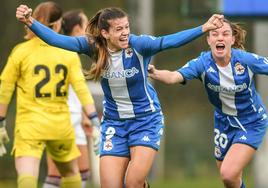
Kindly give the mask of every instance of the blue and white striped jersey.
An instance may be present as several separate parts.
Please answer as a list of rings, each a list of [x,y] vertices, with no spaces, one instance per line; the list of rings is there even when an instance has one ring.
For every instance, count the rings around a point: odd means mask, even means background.
[[[156,91],[154,89],[147,79],[147,70],[152,56],[161,51],[170,48],[175,48],[183,45],[202,35],[202,27],[200,26],[195,28],[182,31],[177,33],[159,37],[155,37],[147,35],[135,36],[137,35],[130,35],[129,42],[129,48],[120,51],[115,53],[110,53],[110,60],[108,69],[102,74],[101,83],[104,94],[104,117],[112,119],[129,119],[144,116],[151,113],[156,112],[161,110]],[[44,26],[35,20],[30,29],[38,36],[50,45],[86,54],[90,56],[94,56],[94,44],[90,45],[88,42],[86,37],[71,37],[58,34]]]
[[[251,123],[257,120],[263,120],[267,118],[266,111],[262,101],[258,93],[257,93],[253,79],[254,74],[268,74],[268,59],[255,54],[236,49],[232,49],[230,63],[225,67],[217,66],[212,57],[211,51],[201,53],[199,57],[190,61],[184,66],[178,70],[183,76],[185,81],[187,81],[196,78],[200,79],[203,83],[207,92],[209,100],[214,106],[217,114],[224,116],[235,117],[239,117],[243,122],[243,124]]]
[[[102,74],[101,84],[104,92],[104,116],[111,119],[126,119],[144,116],[151,113],[156,112],[161,110],[156,91],[148,81],[147,79],[148,73],[147,71],[152,55],[164,49],[171,47],[175,47],[177,38],[172,35],[173,39],[168,37],[160,37],[158,38],[146,35],[139,36],[131,35],[130,38],[130,47],[115,53],[110,53],[111,58],[108,69]],[[171,40],[167,42],[162,40]]]

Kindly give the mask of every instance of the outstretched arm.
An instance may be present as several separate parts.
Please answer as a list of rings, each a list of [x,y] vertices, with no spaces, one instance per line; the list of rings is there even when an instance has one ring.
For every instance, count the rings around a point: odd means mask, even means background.
[[[155,80],[157,80],[167,84],[171,84],[180,83],[184,82],[184,79],[180,72],[175,71],[163,70],[159,70],[155,68],[155,66],[150,64],[148,68],[149,76],[151,78]]]
[[[50,45],[68,50],[73,51],[80,53],[89,54],[89,47],[86,36],[80,37],[72,37],[59,34],[55,32],[51,29],[43,25],[33,18],[31,17],[32,9],[29,8],[25,5],[21,5],[17,8],[16,15],[17,19],[26,25],[40,38]]]
[[[183,45],[195,39],[200,36],[204,33],[208,31],[213,30],[219,28],[223,26],[223,20],[224,16],[223,15],[215,14],[210,17],[210,18],[206,23],[201,26],[195,28],[182,31],[179,32],[174,34],[163,36],[162,39],[161,49],[165,49],[169,48],[178,47]]]
[[[177,48],[186,44],[199,37],[204,33],[208,31],[222,27],[223,23],[223,15],[213,14],[210,18],[206,23],[201,26],[190,29],[185,30],[175,33],[158,37],[148,36],[145,35],[139,36],[132,35],[130,38],[130,44],[136,46],[138,50],[141,54],[153,55],[163,50],[173,48]]]

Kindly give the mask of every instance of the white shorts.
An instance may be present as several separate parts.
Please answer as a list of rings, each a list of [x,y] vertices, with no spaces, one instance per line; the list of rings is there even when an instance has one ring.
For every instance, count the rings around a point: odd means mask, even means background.
[[[81,124],[82,120],[82,114],[78,113],[71,113],[71,119],[73,126],[75,130],[75,134],[76,144],[79,145],[87,145],[87,139]]]

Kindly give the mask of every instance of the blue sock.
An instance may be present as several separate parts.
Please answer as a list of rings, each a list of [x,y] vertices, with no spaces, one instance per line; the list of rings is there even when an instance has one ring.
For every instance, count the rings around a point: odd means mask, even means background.
[[[243,181],[242,182],[241,187],[239,188],[246,188],[246,187]]]

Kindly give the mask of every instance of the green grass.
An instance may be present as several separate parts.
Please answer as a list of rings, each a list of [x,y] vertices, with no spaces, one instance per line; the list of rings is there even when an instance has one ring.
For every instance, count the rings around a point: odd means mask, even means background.
[[[160,181],[150,181],[151,188],[223,188],[223,185],[220,180],[219,177],[215,176],[217,177],[206,177],[186,178],[181,178],[168,180]],[[16,188],[16,180],[0,180],[0,187],[7,188]],[[246,180],[246,183],[247,187],[254,187],[252,181]],[[95,188],[91,185],[89,185],[88,188]],[[41,184],[38,186],[41,188]]]
[[[151,183],[151,187],[154,188],[193,188],[222,188],[223,186],[220,180],[216,177],[217,178],[213,177],[211,178],[208,177],[204,178],[187,178],[172,180],[167,180],[160,182],[155,182]]]
[[[219,177],[215,176],[216,177],[205,177],[187,178],[181,178],[168,180],[162,181],[151,182],[150,184],[152,188],[222,188],[224,187]],[[249,187],[254,187],[251,178],[250,180],[246,179],[245,182],[248,188]]]

